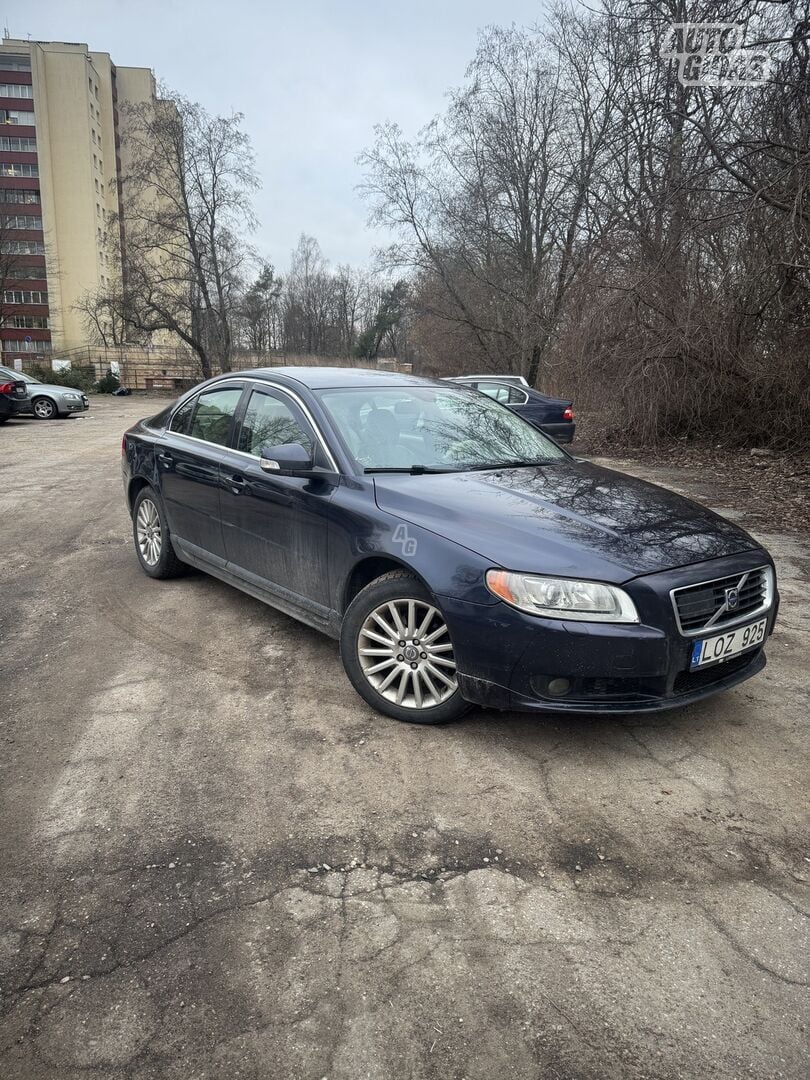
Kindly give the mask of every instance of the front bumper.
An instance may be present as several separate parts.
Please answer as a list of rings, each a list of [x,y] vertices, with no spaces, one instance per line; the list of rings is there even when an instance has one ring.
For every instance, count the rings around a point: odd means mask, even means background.
[[[77,399],[69,399],[63,398],[59,399],[57,406],[60,412],[70,413],[81,412],[89,408],[89,401],[86,395],[82,395]]]
[[[760,551],[665,573],[645,576],[625,586],[636,602],[643,622],[631,625],[550,620],[523,613],[506,604],[478,605],[442,597],[442,607],[454,644],[461,695],[470,702],[503,710],[584,713],[650,712],[687,705],[734,686],[762,670],[766,662],[762,645],[722,662],[690,671],[690,659],[696,637],[682,635],[676,625],[668,589],[712,578],[717,572],[744,570],[770,560]],[[552,694],[548,684],[555,679],[568,679],[570,689],[563,695]],[[778,609],[777,593],[768,612],[766,639],[772,632]]]

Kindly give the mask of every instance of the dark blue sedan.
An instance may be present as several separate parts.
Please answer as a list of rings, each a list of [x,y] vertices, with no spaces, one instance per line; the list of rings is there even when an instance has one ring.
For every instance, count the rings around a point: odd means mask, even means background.
[[[460,385],[375,371],[317,368],[275,368],[223,375],[196,387],[164,411],[130,428],[122,442],[124,486],[140,565],[151,578],[173,578],[192,565],[339,639],[342,659],[351,683],[371,706],[400,720],[434,723],[458,718],[472,703],[503,709],[607,713],[667,709],[733,686],[764,668],[763,646],[773,629],[778,603],[774,566],[768,553],[744,531],[700,505],[648,483],[577,460],[502,404]]]
[[[522,377],[510,376],[462,376],[446,380],[469,386],[500,402],[560,443],[570,444],[573,440],[576,428],[572,401],[548,395],[534,389]]]

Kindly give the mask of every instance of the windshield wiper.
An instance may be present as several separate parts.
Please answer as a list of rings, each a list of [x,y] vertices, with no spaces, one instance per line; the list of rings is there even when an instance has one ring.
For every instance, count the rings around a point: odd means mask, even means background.
[[[488,463],[471,465],[466,468],[471,471],[477,471],[524,467],[539,467],[554,464],[553,460],[531,461],[516,459]]]
[[[420,465],[419,464],[405,467],[368,467],[364,468],[364,473],[387,473],[416,475],[429,474],[437,474],[462,471],[458,469]]]

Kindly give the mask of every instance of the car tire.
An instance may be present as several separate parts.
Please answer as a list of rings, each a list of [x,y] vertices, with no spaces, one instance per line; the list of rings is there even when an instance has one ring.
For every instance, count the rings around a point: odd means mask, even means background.
[[[132,514],[133,536],[136,553],[142,569],[148,576],[158,579],[169,579],[181,576],[187,572],[187,565],[178,558],[172,545],[164,507],[160,498],[151,487],[147,486],[139,491],[134,502]]]
[[[403,570],[389,572],[374,580],[357,594],[346,611],[341,628],[340,649],[343,665],[353,686],[364,700],[379,712],[404,722],[427,724],[445,723],[458,719],[472,706],[462,698],[457,685],[453,647],[443,615],[433,596],[413,574]]]
[[[8,420],[10,418],[6,417],[0,417],[0,425],[1,425],[5,424]]]
[[[44,397],[37,397],[32,400],[33,415],[40,420],[48,420],[56,418],[59,414],[55,404],[51,399]]]

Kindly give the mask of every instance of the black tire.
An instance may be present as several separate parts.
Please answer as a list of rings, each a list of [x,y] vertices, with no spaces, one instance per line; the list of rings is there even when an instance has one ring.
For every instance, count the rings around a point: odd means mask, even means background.
[[[442,724],[458,719],[472,706],[462,698],[457,686],[453,692],[436,677],[435,658],[423,652],[414,657],[415,665],[399,660],[400,654],[389,659],[384,655],[380,665],[389,664],[379,676],[380,681],[394,669],[396,673],[388,693],[396,693],[395,687],[401,683],[411,687],[404,705],[391,700],[373,685],[365,671],[360,655],[361,637],[367,642],[364,628],[374,612],[383,605],[399,602],[415,601],[421,616],[427,619],[429,607],[435,611],[434,622],[430,625],[432,638],[444,622],[444,618],[434,597],[414,575],[404,570],[389,572],[371,582],[353,600],[346,611],[341,628],[340,649],[343,665],[352,685],[364,700],[378,711],[400,721],[423,724]],[[440,693],[448,695],[436,704],[416,707],[416,687],[425,665],[429,684],[438,687]],[[438,639],[443,642],[439,670],[454,681],[455,670],[449,671],[448,660],[453,663],[452,644],[445,626],[444,634]],[[418,640],[413,633],[407,641],[411,647]],[[439,643],[426,648],[440,650]],[[409,667],[420,673],[409,675]],[[366,662],[373,666],[377,658]],[[433,694],[428,692],[428,699],[433,700]],[[413,704],[406,704],[409,697]]]
[[[132,519],[135,550],[142,569],[148,576],[158,579],[170,579],[184,575],[188,568],[177,556],[172,545],[164,507],[159,495],[147,485],[138,492],[133,506]],[[151,517],[151,512],[141,508],[148,503],[154,512],[158,523],[158,550],[139,537],[139,526],[145,529],[146,523],[142,518]],[[155,560],[149,560],[143,548],[156,554]],[[154,538],[155,532],[149,533]]]
[[[36,419],[43,420],[50,420],[58,417],[58,411],[56,406],[51,399],[44,397],[37,397],[32,399],[32,404],[33,414]]]
[[[4,424],[8,421],[9,417],[5,416],[7,417],[0,417],[0,425]]]

